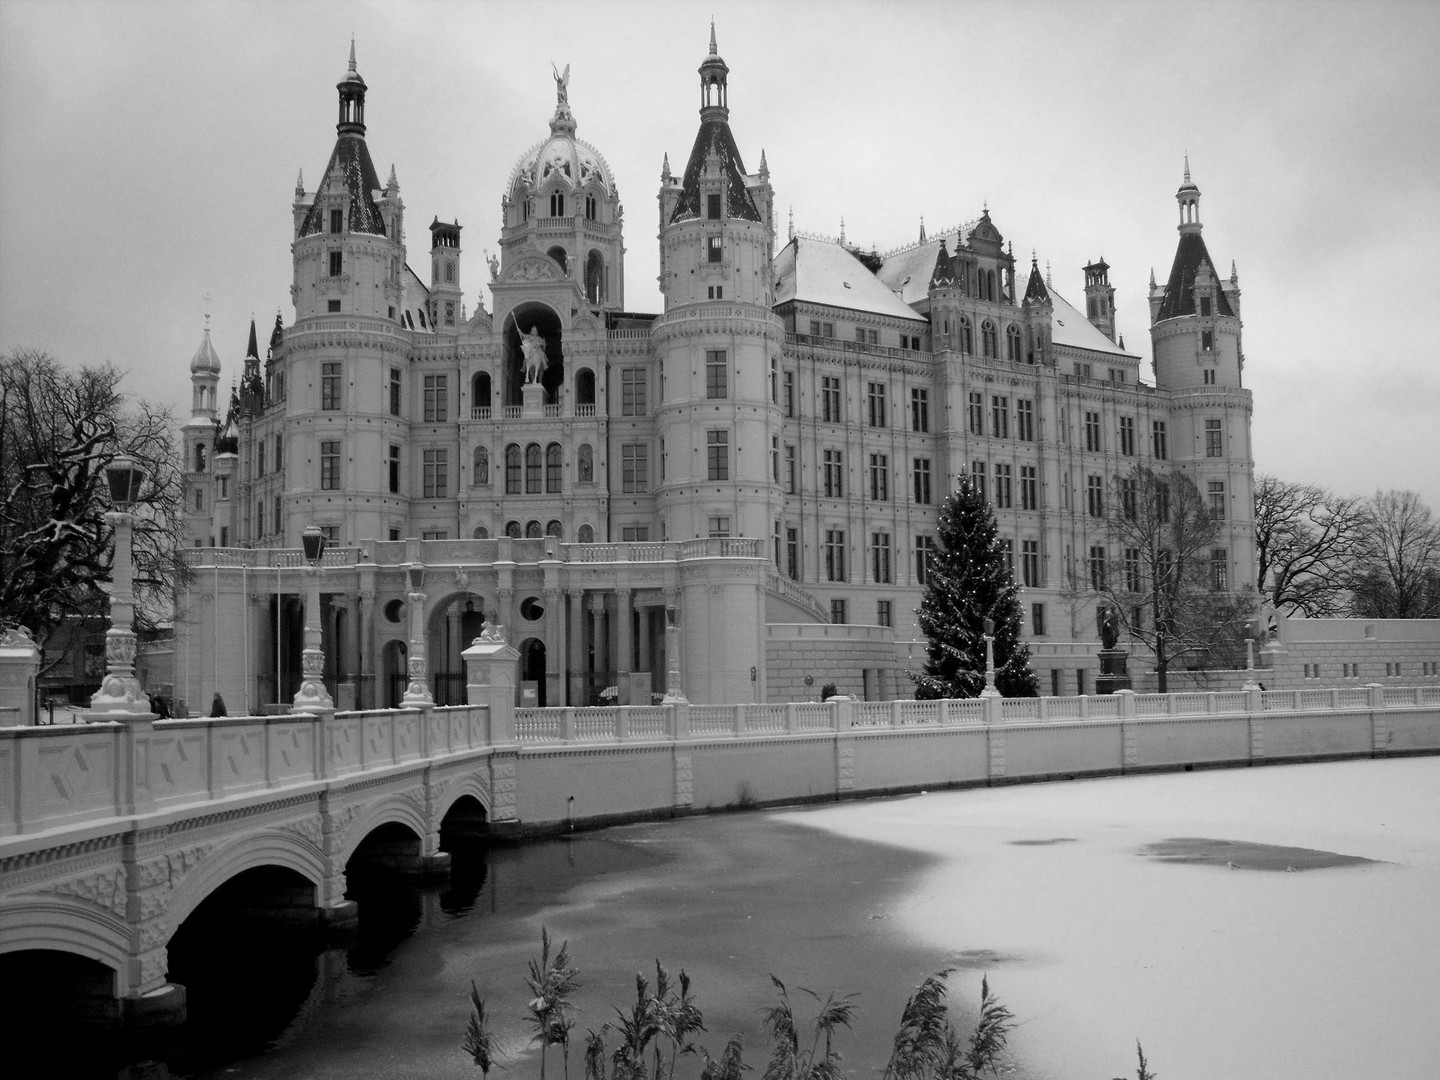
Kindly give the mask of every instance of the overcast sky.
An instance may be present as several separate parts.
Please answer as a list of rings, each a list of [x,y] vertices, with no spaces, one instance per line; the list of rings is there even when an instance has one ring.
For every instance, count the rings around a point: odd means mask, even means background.
[[[1235,260],[1243,295],[1245,382],[1254,392],[1256,469],[1357,494],[1412,487],[1440,514],[1440,352],[1432,261],[1440,240],[1440,4],[1416,0],[1358,3],[801,3],[475,2],[394,3],[0,0],[0,347],[41,346],[69,363],[112,361],[129,371],[127,390],[189,410],[188,362],[201,338],[208,304],[227,391],[240,365],[252,311],[264,335],[279,307],[289,323],[291,205],[297,171],[313,191],[335,140],[336,89],[353,33],[367,93],[367,139],[382,180],[394,163],[407,211],[412,265],[422,261],[434,215],[463,223],[463,287],[472,312],[487,279],[482,252],[497,247],[503,186],[519,155],[547,134],[555,96],[550,64],[571,65],[569,96],[581,136],[612,166],[626,210],[626,307],[657,312],[656,191],[664,153],[680,169],[697,130],[698,76],[713,14],[730,77],[731,124],[748,169],[766,152],[783,224],[791,207],[798,228],[886,248],[975,217],[985,205],[1024,265],[1033,249],[1071,302],[1083,299],[1081,266],[1102,255],[1110,264],[1125,344],[1149,359],[1147,285],[1151,268],[1163,282],[1177,245],[1175,196],[1188,150],[1209,249],[1223,274]]]

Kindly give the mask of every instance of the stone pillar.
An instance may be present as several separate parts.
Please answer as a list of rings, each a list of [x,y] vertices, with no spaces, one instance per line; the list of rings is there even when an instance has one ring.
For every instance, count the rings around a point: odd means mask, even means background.
[[[407,664],[408,684],[400,702],[402,708],[418,708],[424,706],[433,706],[434,700],[428,686],[425,633],[425,613],[426,594],[418,589],[407,594],[410,622],[410,640],[407,652]]]
[[[545,609],[546,681],[544,699],[548,707],[564,705],[565,638],[562,602],[563,593],[557,588],[546,588],[543,592]]]
[[[488,626],[480,638],[462,653],[467,673],[467,704],[486,706],[488,711],[489,744],[495,746],[514,743],[515,694],[518,651],[505,640],[503,626]]]
[[[544,414],[544,386],[536,381],[522,386],[522,417],[526,419],[541,419]]]
[[[616,660],[615,664],[616,682],[620,689],[620,696],[615,700],[622,704],[635,704],[631,699],[629,683],[633,659],[633,591],[628,588],[616,589]]]
[[[0,632],[0,726],[21,725],[25,726],[37,724],[39,720],[35,713],[36,693],[36,680],[41,657],[39,648],[23,626]]]
[[[358,709],[367,710],[376,708],[375,673],[371,665],[375,656],[374,639],[374,616],[375,592],[371,590],[364,590],[357,596],[356,659]]]
[[[607,679],[613,670],[609,663],[609,644],[604,630],[605,596],[604,592],[592,592],[590,596],[591,636],[593,661],[592,676],[604,674]],[[589,705],[588,694],[583,704]]]
[[[586,704],[584,691],[585,683],[584,673],[585,658],[583,628],[584,608],[584,590],[570,590],[565,593],[568,646],[566,660],[566,669],[569,673],[569,684],[566,704],[573,706]]]
[[[109,603],[111,624],[106,635],[106,673],[100,690],[91,699],[90,712],[107,714],[104,719],[123,720],[123,714],[149,714],[148,700],[134,674],[137,640],[133,630],[134,612],[132,532],[133,515],[111,510],[103,516],[113,525],[115,552],[112,570],[112,589]]]
[[[684,694],[681,681],[679,608],[672,602],[678,600],[678,596],[667,593],[665,641],[666,665],[666,689],[663,703],[668,705],[675,704],[688,704],[688,700]]]

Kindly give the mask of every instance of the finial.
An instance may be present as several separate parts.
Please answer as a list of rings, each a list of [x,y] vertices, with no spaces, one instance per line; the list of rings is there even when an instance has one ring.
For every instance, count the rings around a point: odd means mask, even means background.
[[[208,292],[204,295],[205,307],[205,312],[204,316],[205,322],[205,333],[208,335],[210,331],[210,321],[211,319],[210,306],[212,299],[212,295]]]
[[[1156,280],[1153,265],[1150,270],[1149,285],[1152,290],[1156,288]]]
[[[794,240],[795,234],[793,204],[791,204],[789,208],[788,235],[788,240]]]
[[[1188,151],[1186,151],[1184,155],[1184,182],[1189,183],[1191,182],[1191,177],[1190,168],[1188,160]]]
[[[846,244],[845,221],[843,215],[840,220],[840,229],[839,240],[842,245]]]
[[[662,181],[667,183],[671,180],[672,176],[670,164],[668,158],[668,152],[665,152],[663,160],[661,177]]]
[[[759,175],[763,179],[769,176],[768,162],[767,162],[765,150],[762,148],[759,171]]]
[[[357,65],[355,47],[355,40],[353,32],[350,45],[349,60],[349,64],[348,68],[349,72],[353,73],[357,72]]]
[[[1047,258],[1047,266],[1046,270],[1045,281],[1047,288],[1053,287],[1053,283],[1051,273],[1051,263]]]
[[[712,56],[718,56],[718,49],[717,45],[714,19],[712,16],[710,32],[709,54]]]
[[[387,192],[398,190],[399,187],[394,163],[392,162],[391,168],[386,187]]]
[[[1238,276],[1235,262],[1232,258],[1231,278],[1231,282],[1234,283],[1238,280]]]
[[[923,216],[923,213],[920,217],[919,238],[919,242],[923,244],[927,240]]]
[[[297,172],[296,191],[297,196],[304,196],[303,168]]]
[[[1124,338],[1122,333],[1119,337],[1119,341],[1118,343],[1121,350],[1125,350],[1125,343]]]
[[[1036,249],[1032,248],[1032,268],[1038,269],[1037,253]]]

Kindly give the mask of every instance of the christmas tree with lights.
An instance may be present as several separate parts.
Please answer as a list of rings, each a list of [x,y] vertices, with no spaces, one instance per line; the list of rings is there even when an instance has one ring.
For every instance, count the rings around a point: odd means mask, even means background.
[[[1022,612],[1011,569],[1007,567],[990,507],[968,478],[961,478],[957,491],[949,496],[941,508],[936,549],[929,555],[925,591],[917,614],[920,628],[926,636],[929,659],[922,674],[910,673],[917,683],[916,696],[921,699],[978,697],[986,685],[985,622],[993,621],[995,685],[1003,697],[1037,697],[1038,683],[1030,664],[1029,648],[1020,640]]]

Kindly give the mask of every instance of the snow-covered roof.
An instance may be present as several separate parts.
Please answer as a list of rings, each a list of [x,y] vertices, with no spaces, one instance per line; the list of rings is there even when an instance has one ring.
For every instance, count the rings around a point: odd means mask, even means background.
[[[1067,302],[1052,285],[1047,288],[1053,306],[1052,323],[1052,340],[1055,344],[1123,357],[1138,361],[1139,356],[1121,348],[1090,323],[1083,313]]]
[[[793,300],[922,322],[926,321],[880,281],[846,248],[837,242],[796,236],[777,254],[774,265],[776,277],[776,301],[780,303]],[[924,277],[928,284],[928,270]]]
[[[421,333],[433,333],[426,311],[430,291],[407,263],[402,274],[402,292],[400,318],[405,328]]]

